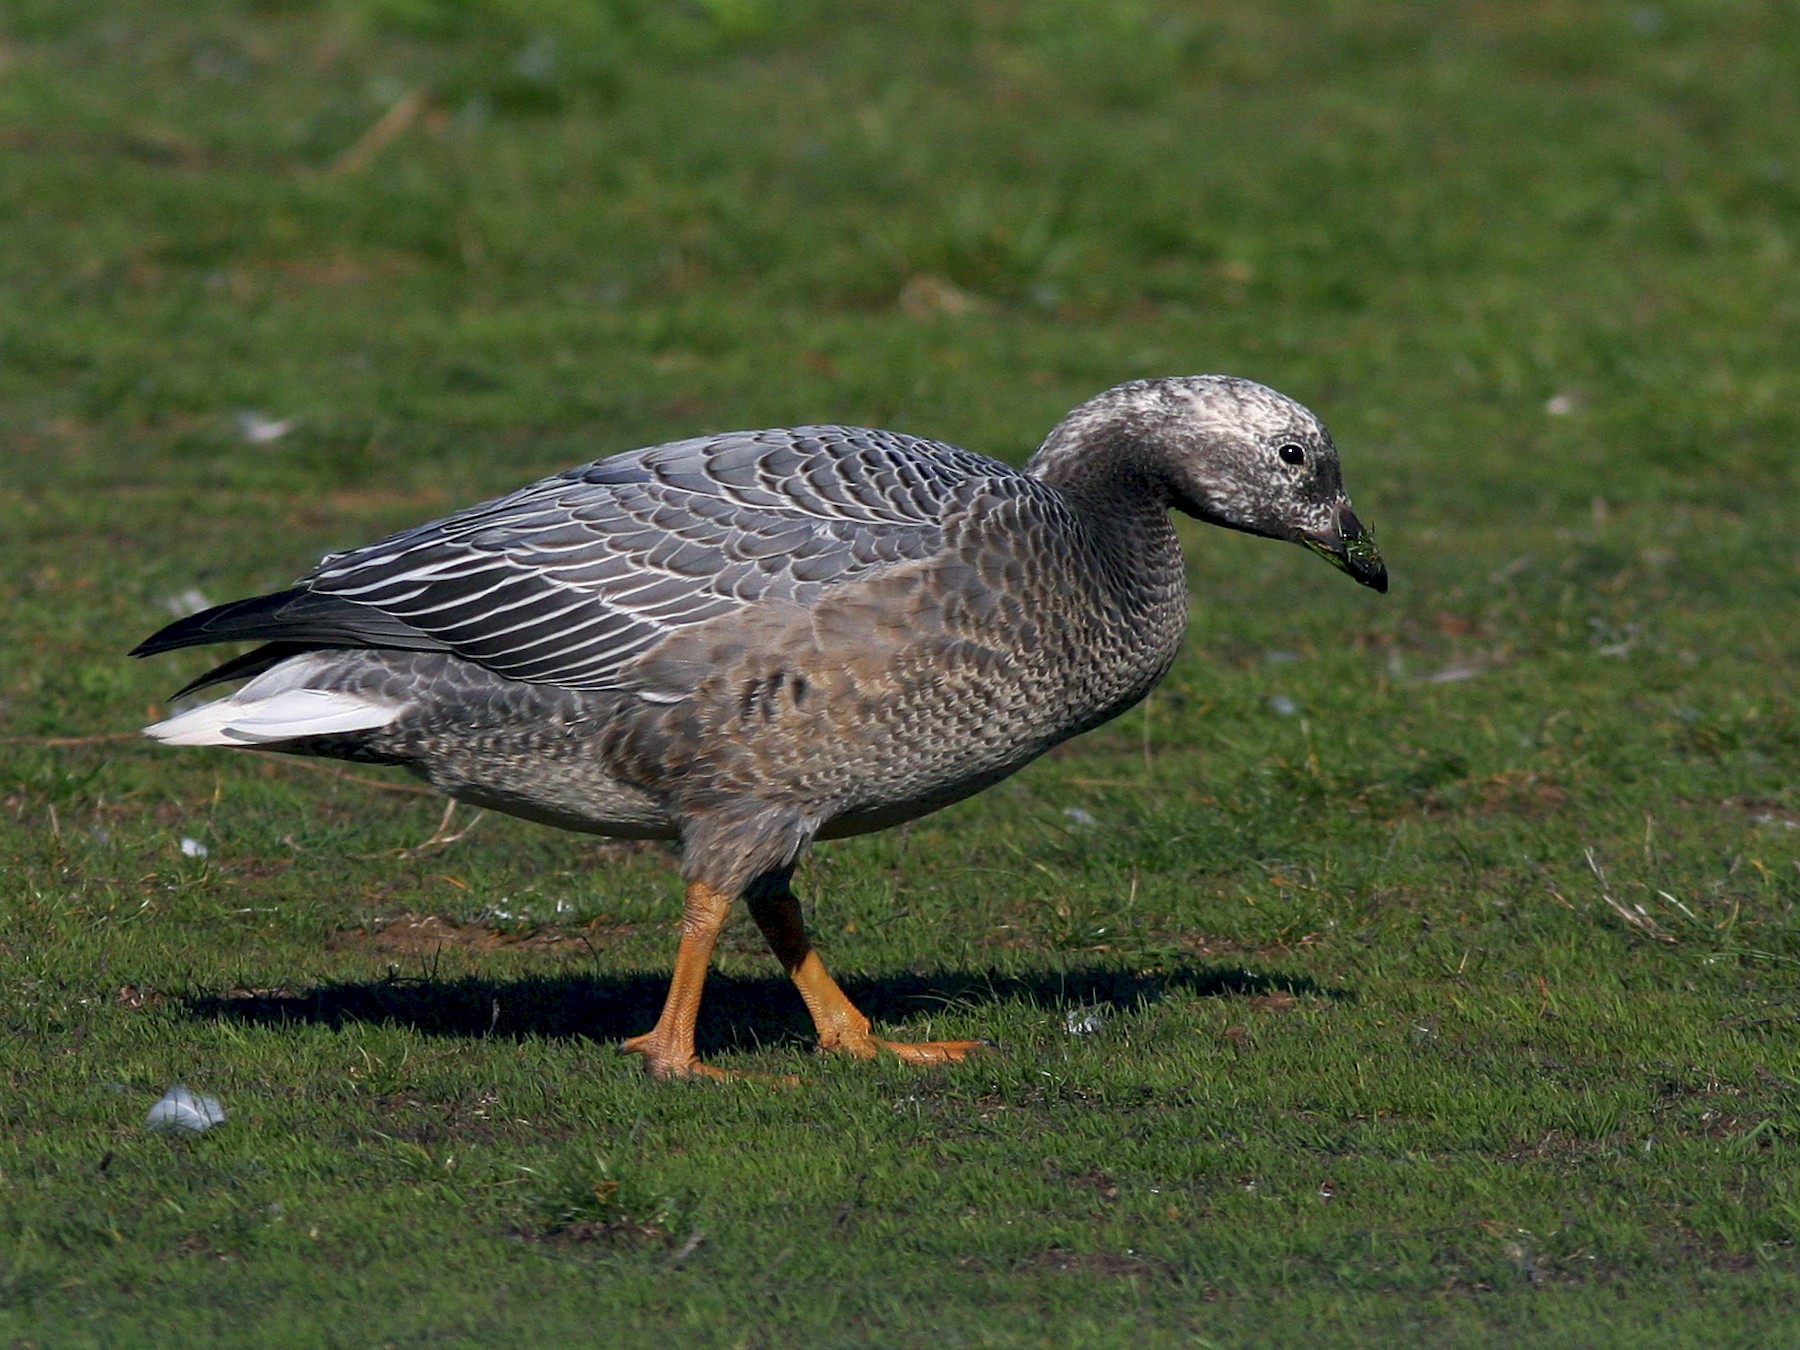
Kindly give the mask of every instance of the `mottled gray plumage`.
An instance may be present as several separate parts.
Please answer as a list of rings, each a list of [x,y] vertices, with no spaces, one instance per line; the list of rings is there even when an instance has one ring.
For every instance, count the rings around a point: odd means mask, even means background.
[[[822,426],[727,434],[672,443],[601,460],[376,543],[328,556],[290,591],[219,607],[169,626],[138,648],[140,655],[205,642],[255,638],[269,644],[196,680],[257,677],[235,695],[150,729],[173,743],[235,744],[407,766],[455,798],[582,831],[682,839],[687,877],[729,895],[780,886],[811,839],[878,829],[964,798],[1140,700],[1166,671],[1182,641],[1188,605],[1171,507],[1228,527],[1306,543],[1379,590],[1386,572],[1347,502],[1329,434],[1300,404],[1250,381],[1208,376],[1132,382],[1073,411],[1023,470],[937,442],[884,431]]]

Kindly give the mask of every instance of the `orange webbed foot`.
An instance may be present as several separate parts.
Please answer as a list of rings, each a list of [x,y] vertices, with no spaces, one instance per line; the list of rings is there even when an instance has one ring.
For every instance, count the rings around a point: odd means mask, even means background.
[[[988,1047],[988,1043],[980,1040],[952,1041],[934,1041],[911,1043],[890,1041],[874,1037],[870,1038],[880,1051],[893,1054],[908,1063],[922,1065],[961,1062],[971,1054]]]
[[[908,1064],[923,1065],[961,1062],[971,1054],[987,1048],[989,1043],[980,1040],[909,1042],[891,1041],[864,1033],[860,1035],[843,1035],[819,1041],[820,1052],[844,1053],[859,1059],[872,1059],[883,1053],[892,1054]]]
[[[718,1079],[729,1078],[729,1073],[706,1064],[690,1051],[684,1054],[663,1043],[654,1030],[627,1039],[619,1044],[618,1049],[621,1054],[633,1054],[642,1056],[644,1070],[656,1079],[686,1078],[700,1076]]]
[[[642,1056],[645,1071],[658,1080],[701,1078],[717,1081],[739,1081],[771,1083],[783,1086],[796,1086],[799,1080],[795,1076],[722,1069],[701,1060],[693,1053],[674,1053],[657,1039],[654,1030],[628,1039],[618,1044],[620,1054],[634,1054]]]

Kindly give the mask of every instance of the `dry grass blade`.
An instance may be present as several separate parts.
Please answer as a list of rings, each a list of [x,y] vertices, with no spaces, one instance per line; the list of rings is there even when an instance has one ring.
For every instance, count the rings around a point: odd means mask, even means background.
[[[1586,862],[1599,881],[1601,899],[1633,930],[1656,941],[1673,944],[1679,941],[1676,937],[1664,930],[1642,906],[1635,903],[1628,907],[1608,893],[1608,882],[1604,869],[1597,859],[1591,846],[1584,850]]]
[[[325,171],[329,177],[356,173],[367,167],[380,152],[414,125],[427,106],[427,96],[423,91],[413,90],[404,95],[354,143],[338,156]]]

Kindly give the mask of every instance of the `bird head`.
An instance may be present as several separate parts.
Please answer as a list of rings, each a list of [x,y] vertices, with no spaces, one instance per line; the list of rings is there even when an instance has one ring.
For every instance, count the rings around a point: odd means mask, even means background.
[[[1136,381],[1108,391],[1069,415],[1034,459],[1031,470],[1052,481],[1078,479],[1085,447],[1106,442],[1136,463],[1143,478],[1178,511],[1223,527],[1303,544],[1364,585],[1385,593],[1388,573],[1372,537],[1350,506],[1331,435],[1311,410],[1271,388],[1237,377],[1205,375]]]
[[[1189,514],[1230,528],[1298,543],[1317,553],[1362,584],[1384,593],[1388,585],[1386,568],[1371,535],[1354,512],[1344,486],[1337,452],[1327,429],[1312,412],[1291,398],[1251,381],[1225,377],[1202,377],[1173,383],[1193,401],[1193,417],[1205,434],[1185,437],[1188,453],[1178,456],[1175,507]]]

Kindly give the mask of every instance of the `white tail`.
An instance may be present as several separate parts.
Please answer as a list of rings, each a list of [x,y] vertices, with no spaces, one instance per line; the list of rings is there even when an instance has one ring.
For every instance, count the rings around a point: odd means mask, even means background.
[[[364,694],[306,687],[307,681],[322,671],[329,658],[307,653],[284,662],[261,675],[230,696],[187,710],[144,729],[144,734],[164,744],[176,746],[252,746],[316,736],[375,729],[392,723],[412,706]]]

